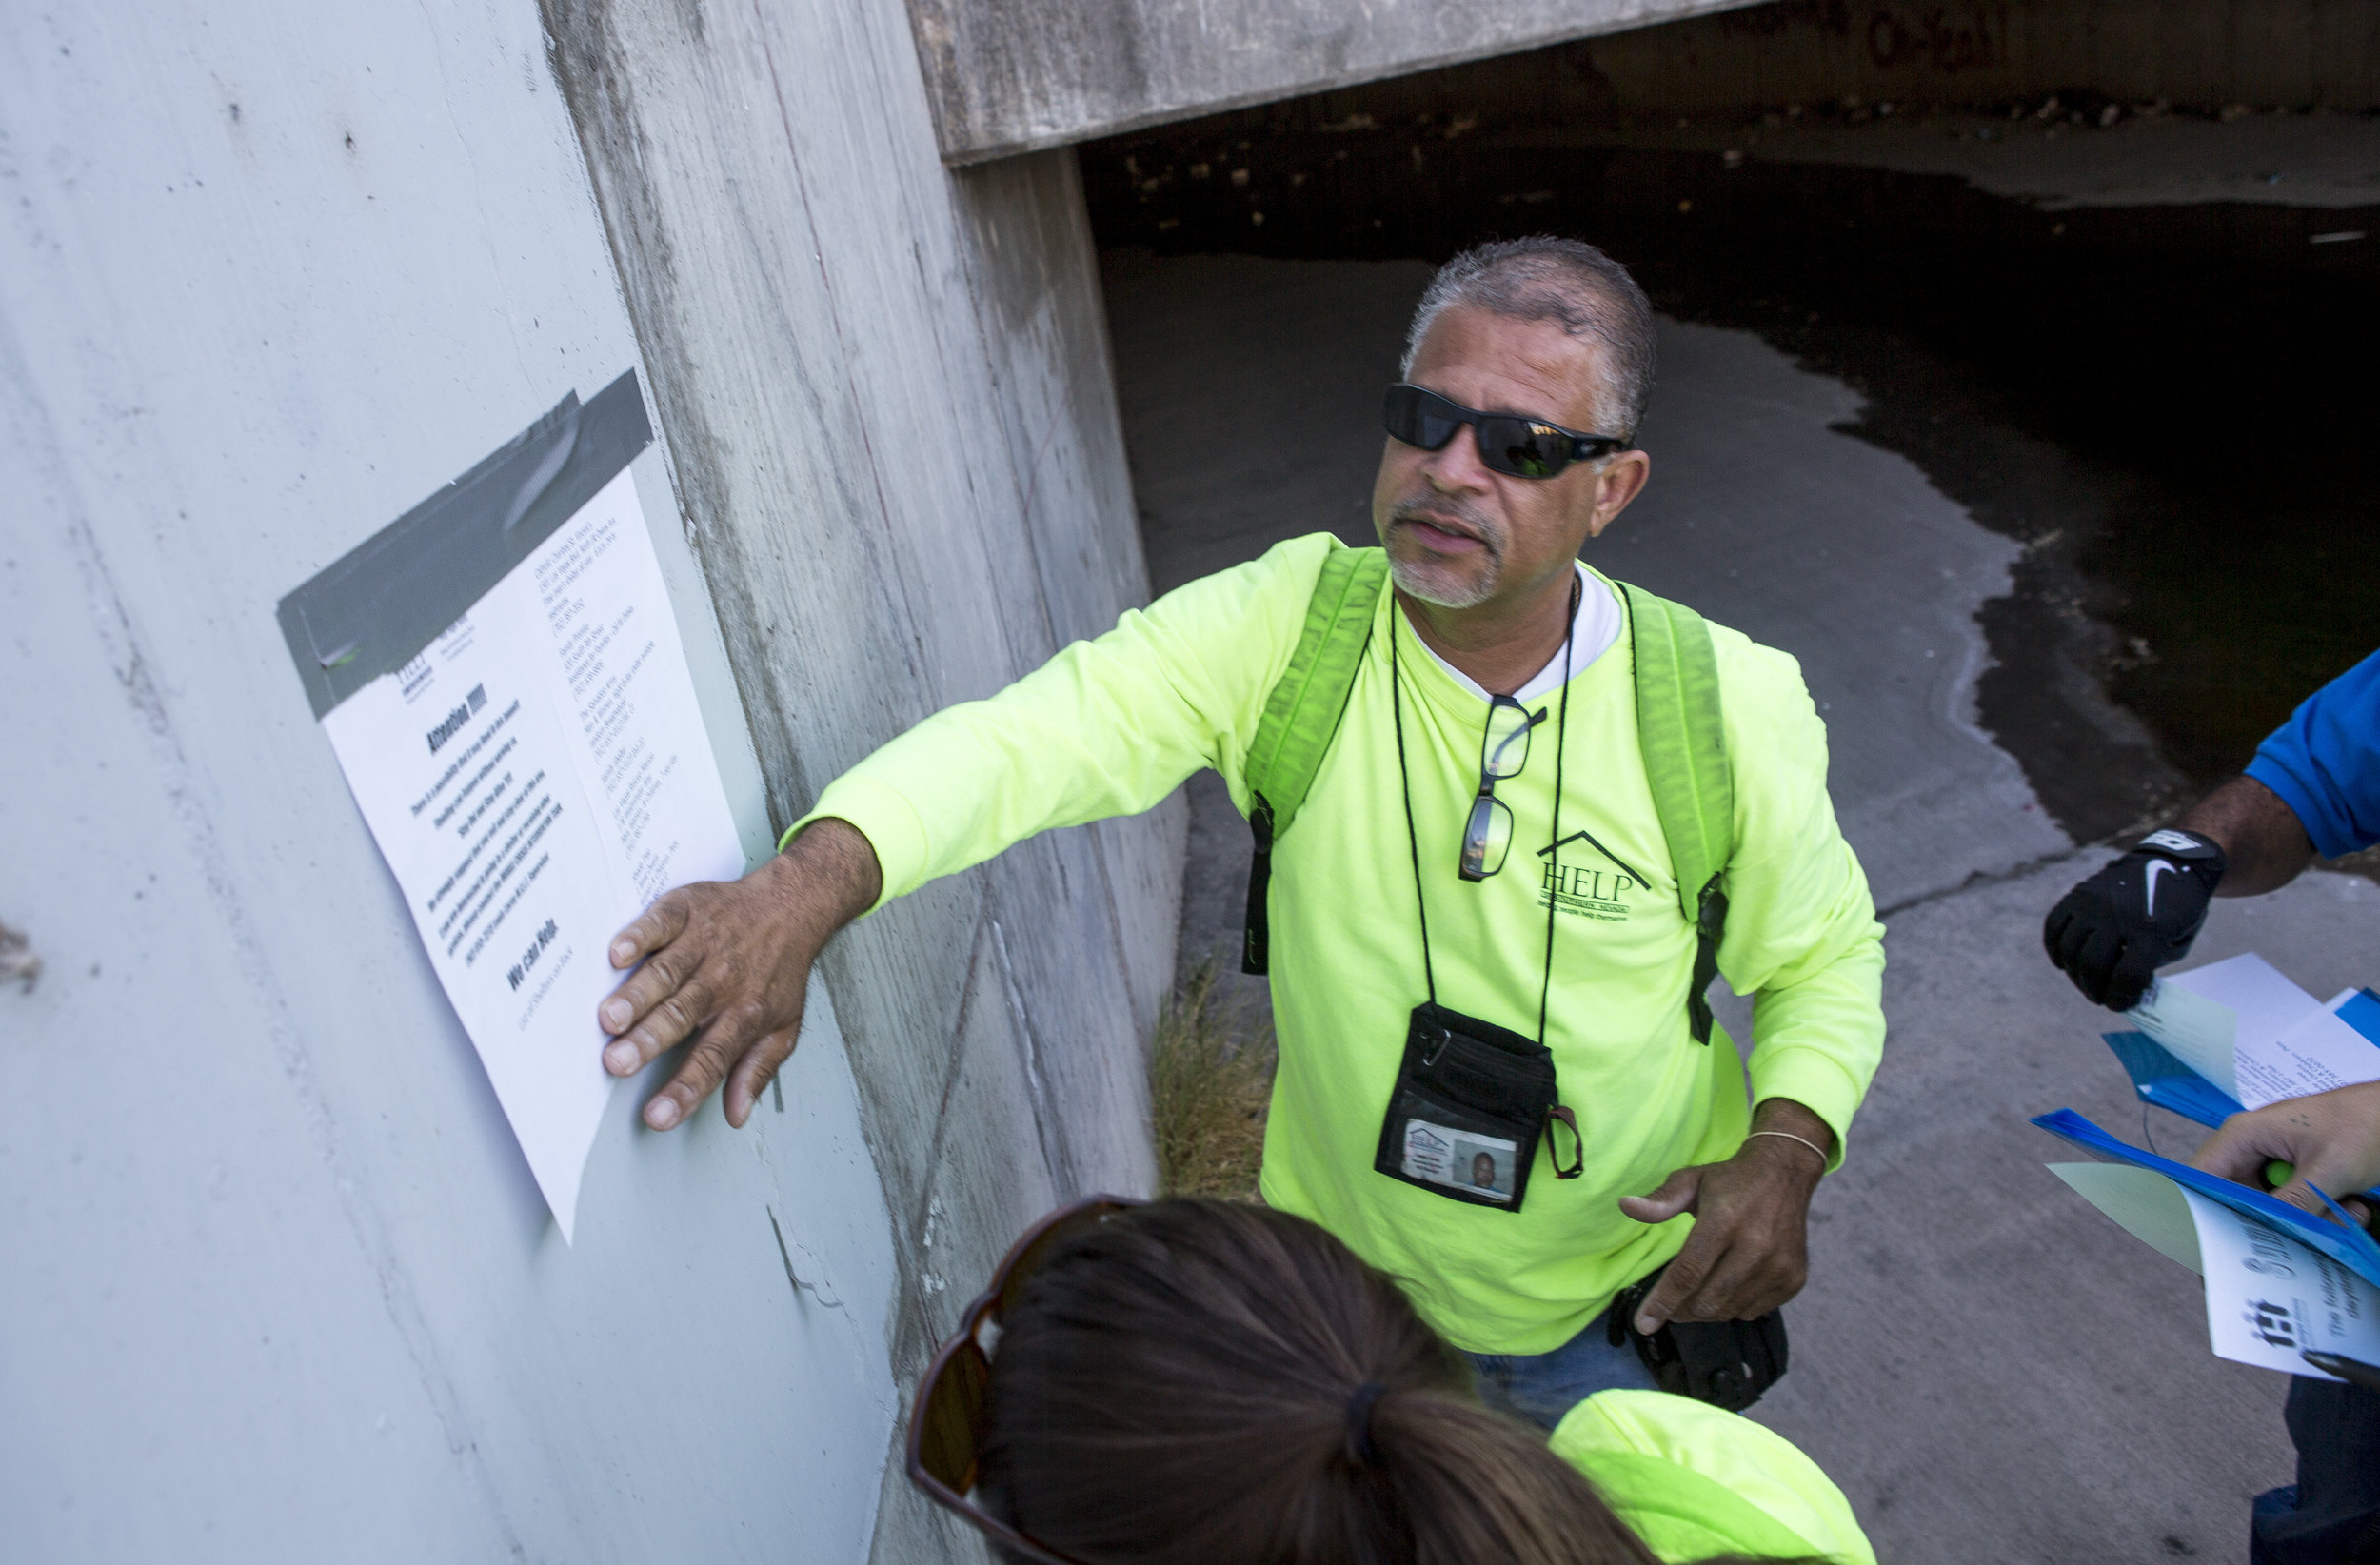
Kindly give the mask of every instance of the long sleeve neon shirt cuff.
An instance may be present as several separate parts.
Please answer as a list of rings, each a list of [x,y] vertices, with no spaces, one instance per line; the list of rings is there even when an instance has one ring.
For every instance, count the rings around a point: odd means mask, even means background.
[[[892,787],[866,776],[847,775],[831,784],[812,810],[788,827],[777,843],[782,853],[804,828],[823,820],[839,818],[864,836],[877,859],[882,879],[880,896],[867,911],[871,913],[891,900],[913,891],[928,878],[928,846],[925,829],[911,802]]]
[[[1834,1133],[1835,1144],[1826,1166],[1829,1173],[1842,1165],[1850,1125],[1863,1097],[1864,1083],[1855,1080],[1834,1055],[1815,1044],[1758,1050],[1753,1059],[1751,1072],[1755,1104],[1773,1099],[1783,1099],[1797,1102],[1818,1116]]]

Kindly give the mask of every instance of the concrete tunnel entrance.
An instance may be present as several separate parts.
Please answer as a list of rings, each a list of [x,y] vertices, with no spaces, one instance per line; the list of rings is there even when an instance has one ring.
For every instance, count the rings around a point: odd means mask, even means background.
[[[2230,774],[2303,695],[2371,649],[2380,536],[2366,521],[2380,448],[2369,436],[2380,398],[2369,363],[2380,337],[2380,124],[2314,104],[2143,101],[2085,84],[1965,96],[1956,71],[1903,83],[1910,96],[1831,95],[1815,69],[1797,89],[1772,67],[1742,101],[1660,110],[1659,61],[1696,37],[1751,50],[1825,8],[1769,7],[1226,114],[1092,144],[1081,150],[1084,184],[1119,311],[1153,308],[1189,258],[1341,263],[1435,262],[1480,239],[1551,230],[1592,239],[1632,267],[1668,318],[1745,332],[1864,397],[1849,432],[1907,458],[1983,525],[2025,546],[2012,590],[1984,612],[1993,665],[1980,682],[1981,721],[2020,761],[2046,808],[2080,841],[2107,837]],[[1118,320],[1120,346],[1141,340],[1135,324]]]
[[[2121,63],[1999,57],[1993,69],[1881,70],[1873,7],[1765,7],[1140,131],[1081,148],[1143,537],[1157,592],[1319,526],[1367,544],[1378,398],[1431,267],[1476,240],[1551,230],[1592,239],[1635,269],[1664,318],[1663,360],[1646,432],[1655,483],[1589,558],[1798,656],[1831,727],[1835,799],[1888,922],[1891,1046],[1846,1166],[1820,1193],[1811,1288],[1793,1306],[1796,1370],[1755,1413],[1797,1440],[1844,1485],[1884,1557],[1908,1560],[2244,1558],[2248,1497],[2290,1476],[2280,1379],[2211,1359],[2192,1279],[2110,1236],[2053,1181],[2025,1118],[2066,1102],[2115,1127],[2146,1115],[2094,1038],[2104,1022],[2038,955],[2041,914],[2103,851],[2234,770],[2302,696],[2372,649],[2380,538],[2365,518],[2373,471],[2380,129],[2352,91],[2159,90]],[[2275,898],[2221,904],[2197,955],[2284,951],[2311,986],[2371,981],[2380,893],[2357,875],[2313,875]],[[1195,782],[1181,947],[1185,964],[1237,938],[1247,833],[1212,776]],[[1869,53],[1848,79],[1802,33]],[[2159,1113],[2140,1132],[2172,1152],[2192,1129]]]

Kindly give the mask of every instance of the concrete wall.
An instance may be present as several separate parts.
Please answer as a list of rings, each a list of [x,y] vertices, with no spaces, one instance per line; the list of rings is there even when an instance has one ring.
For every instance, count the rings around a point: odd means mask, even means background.
[[[1066,1190],[1148,1180],[1139,1040],[1171,968],[1180,812],[1051,839],[867,921],[827,961],[783,1097],[737,1134],[710,1111],[665,1138],[636,1128],[646,1082],[617,1094],[589,1162],[575,1249],[562,1245],[292,675],[273,603],[555,403],[640,367],[661,438],[635,468],[748,849],[847,762],[934,705],[990,689],[1144,592],[1084,220],[1067,154],[953,178],[942,169],[907,24],[892,0],[712,15],[697,5],[551,7],[406,8],[234,0],[205,12],[0,14],[0,921],[28,932],[44,975],[0,991],[0,1049],[20,1095],[0,1139],[0,1398],[10,1435],[0,1492],[12,1559],[932,1559],[974,1554],[912,1502],[884,1463],[919,1358],[1020,1222]]]
[[[693,544],[714,586],[775,810],[784,819],[866,749],[943,703],[988,694],[1144,595],[1090,240],[1071,152],[954,175],[940,164],[913,47],[897,0],[801,0],[749,10],[546,0],[546,13],[686,502]],[[1024,1218],[1076,1190],[1146,1187],[1145,1080],[1137,1045],[1170,978],[1183,816],[1171,804],[1153,817],[1056,834],[886,909],[845,935],[825,961],[901,1240],[902,1305],[895,1326],[895,1361],[913,1370]],[[889,1472],[880,1560],[930,1559],[943,1528]]]
[[[1743,0],[1510,0],[1498,5],[1453,5],[1441,0],[1243,0],[1185,5],[1171,0],[909,0],[919,52],[923,59],[944,158],[962,165],[1154,125],[1730,8]]]
[[[2130,102],[2367,109],[2380,106],[2380,10],[2359,0],[2013,0],[1953,6],[1855,3],[1852,0],[1789,0],[1599,40],[1592,53],[1625,107],[1676,111],[1859,97],[1865,101],[1985,103],[2080,88]]]

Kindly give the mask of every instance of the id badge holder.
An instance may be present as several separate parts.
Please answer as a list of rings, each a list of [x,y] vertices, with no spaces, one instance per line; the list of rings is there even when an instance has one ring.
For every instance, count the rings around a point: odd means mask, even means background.
[[[1518,1212],[1539,1142],[1551,1124],[1567,1127],[1571,1157],[1568,1168],[1561,1166],[1559,1138],[1555,1147],[1557,1177],[1576,1178],[1584,1165],[1574,1117],[1557,1102],[1557,1076],[1550,1049],[1513,1031],[1426,1002],[1412,1013],[1399,1071],[1391,1094],[1376,1156],[1375,1170],[1449,1199]]]

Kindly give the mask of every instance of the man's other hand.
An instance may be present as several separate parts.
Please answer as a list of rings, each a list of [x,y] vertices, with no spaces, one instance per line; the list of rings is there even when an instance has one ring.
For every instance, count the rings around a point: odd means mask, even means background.
[[[2264,1169],[2274,1159],[2293,1164],[2294,1177],[2272,1194],[2279,1199],[2315,1214],[2328,1213],[2311,1186],[2318,1186],[2361,1220],[2370,1219],[2370,1202],[2352,1198],[2380,1182],[2380,1082],[2350,1086],[2315,1095],[2283,1100],[2229,1118],[2192,1158],[2192,1166],[2259,1190],[2265,1190]]]
[[[796,1047],[809,970],[829,936],[876,901],[883,882],[874,851],[856,827],[829,819],[806,828],[785,851],[736,882],[697,882],[668,892],[613,939],[608,956],[615,970],[644,964],[599,1006],[599,1025],[614,1040],[605,1047],[604,1064],[613,1075],[631,1076],[666,1050],[691,1038],[694,1043],[673,1078],[645,1105],[645,1122],[662,1131],[681,1123],[724,1079],[725,1118],[738,1128],[745,1122],[760,1093]]]
[[[2107,864],[2070,890],[2044,921],[2044,947],[2049,957],[2091,1001],[2122,1013],[2138,1004],[2156,968],[2185,957],[2206,920],[2210,902],[2225,872],[2224,855],[2210,838],[2169,829],[2154,833],[2140,846]]]
[[[1809,1205],[1834,1142],[1834,1133],[1817,1115],[1799,1103],[1776,1098],[1760,1103],[1754,1129],[1789,1134],[1750,1136],[1732,1159],[1676,1171],[1650,1196],[1621,1198],[1620,1210],[1639,1222],[1659,1223],[1692,1212],[1696,1219],[1691,1234],[1638,1311],[1635,1327],[1648,1336],[1671,1320],[1704,1321],[1756,1318],[1781,1306],[1800,1291],[1807,1278],[1807,1220]]]

